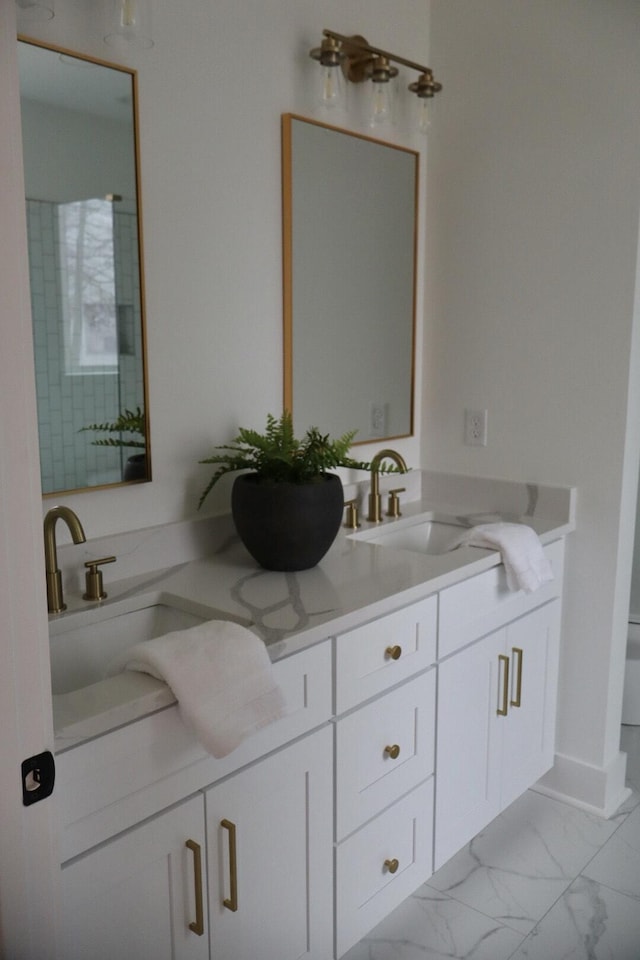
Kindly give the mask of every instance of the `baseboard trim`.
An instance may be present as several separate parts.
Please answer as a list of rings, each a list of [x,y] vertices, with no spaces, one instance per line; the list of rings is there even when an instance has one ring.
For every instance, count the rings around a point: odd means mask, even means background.
[[[553,768],[538,781],[532,788],[537,792],[570,804],[605,819],[612,818],[632,792],[625,784],[626,764],[626,754],[620,750],[609,765],[603,769],[566,755],[556,754]]]

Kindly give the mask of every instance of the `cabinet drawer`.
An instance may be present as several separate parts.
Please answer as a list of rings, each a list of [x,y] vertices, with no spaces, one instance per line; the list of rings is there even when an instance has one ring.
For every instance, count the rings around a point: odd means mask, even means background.
[[[430,776],[434,768],[435,717],[435,668],[386,694],[380,699],[360,708],[336,722],[336,840],[340,840]]]
[[[335,687],[336,713],[341,713],[431,665],[436,659],[437,597],[433,596],[390,614],[336,637],[335,662],[336,672]]]
[[[545,553],[553,568],[554,580],[543,585],[533,593],[527,594],[522,591],[511,591],[507,585],[505,569],[501,564],[477,576],[443,590],[440,595],[438,654],[440,659],[447,656],[470,642],[487,634],[554,598],[560,596],[562,584],[564,551],[564,541],[557,541],[545,547]]]
[[[432,874],[433,781],[429,780],[341,844],[336,850],[336,953],[339,958]],[[397,868],[393,874],[385,862],[398,861]]]

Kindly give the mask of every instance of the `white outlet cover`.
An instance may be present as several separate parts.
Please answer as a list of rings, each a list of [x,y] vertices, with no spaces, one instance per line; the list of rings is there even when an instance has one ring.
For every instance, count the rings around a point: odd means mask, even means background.
[[[465,445],[483,446],[487,446],[487,410],[465,409]]]

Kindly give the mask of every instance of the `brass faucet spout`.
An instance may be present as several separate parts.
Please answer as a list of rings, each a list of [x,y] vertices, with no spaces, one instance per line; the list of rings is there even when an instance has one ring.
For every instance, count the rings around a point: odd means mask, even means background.
[[[379,490],[379,472],[380,466],[383,460],[388,459],[392,460],[396,465],[401,473],[406,473],[408,470],[406,463],[402,456],[394,450],[388,448],[380,451],[374,456],[371,462],[371,487],[369,497],[369,510],[367,518],[368,522],[380,522],[381,518],[381,496]]]
[[[70,508],[63,506],[57,506],[48,511],[44,519],[44,545],[48,611],[55,613],[60,612],[66,608],[63,598],[62,578],[61,572],[58,568],[55,529],[57,519],[63,519],[68,527],[74,543],[78,544],[86,541],[86,537],[81,523],[77,516]]]

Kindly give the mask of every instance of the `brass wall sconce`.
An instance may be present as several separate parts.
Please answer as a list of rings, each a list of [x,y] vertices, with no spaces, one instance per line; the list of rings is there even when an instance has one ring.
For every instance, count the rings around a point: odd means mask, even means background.
[[[418,72],[419,78],[407,88],[418,97],[421,105],[419,125],[420,130],[426,133],[430,121],[429,112],[430,101],[442,88],[442,84],[436,81],[430,68],[371,45],[362,36],[356,35],[348,37],[325,28],[320,46],[310,51],[310,57],[319,62],[322,70],[320,81],[320,101],[329,107],[342,104],[346,96],[345,80],[356,84],[371,79],[373,88],[370,123],[374,126],[389,119],[392,111],[390,81],[398,75],[398,69],[391,64],[397,63]]]

